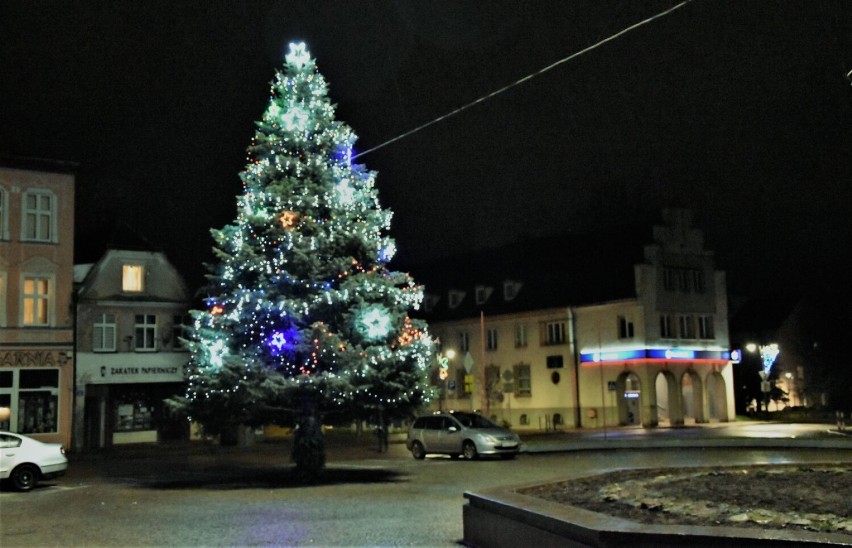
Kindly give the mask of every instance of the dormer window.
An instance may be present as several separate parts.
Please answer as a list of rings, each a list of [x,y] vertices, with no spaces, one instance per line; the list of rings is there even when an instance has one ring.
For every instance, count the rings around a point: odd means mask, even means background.
[[[124,264],[122,270],[122,290],[126,292],[139,292],[143,291],[144,268],[142,265],[138,265]]]
[[[464,291],[450,290],[448,294],[448,306],[452,309],[456,308],[460,305],[464,298],[466,294]]]
[[[520,282],[510,280],[506,280],[503,284],[504,296],[504,301],[512,301],[517,295],[522,285]]]
[[[475,288],[476,305],[480,305],[485,303],[493,292],[493,288],[481,285],[477,285]]]
[[[440,300],[439,296],[432,294],[425,294],[423,300],[424,312],[431,312],[435,307]]]

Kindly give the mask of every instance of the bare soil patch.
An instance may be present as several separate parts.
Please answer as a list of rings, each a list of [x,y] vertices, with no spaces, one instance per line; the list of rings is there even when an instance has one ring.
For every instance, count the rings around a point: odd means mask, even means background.
[[[782,465],[631,470],[519,489],[520,493],[646,524],[750,527],[768,529],[783,529],[852,535],[852,464]]]

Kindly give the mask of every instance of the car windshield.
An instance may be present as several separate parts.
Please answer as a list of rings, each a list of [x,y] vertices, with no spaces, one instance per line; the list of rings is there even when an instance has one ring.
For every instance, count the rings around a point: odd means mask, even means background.
[[[495,428],[496,425],[484,417],[480,415],[472,413],[454,413],[453,417],[457,419],[462,425],[468,428]]]

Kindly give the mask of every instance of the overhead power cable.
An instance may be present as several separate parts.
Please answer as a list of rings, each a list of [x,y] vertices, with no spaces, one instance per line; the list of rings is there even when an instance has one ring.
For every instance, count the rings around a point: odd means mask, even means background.
[[[355,159],[400,140],[457,114],[536,77],[562,64],[572,60],[624,35],[629,32],[667,15],[689,4],[693,0],[686,0],[666,10],[634,24],[612,35],[524,77],[458,108],[410,130],[352,157]]]

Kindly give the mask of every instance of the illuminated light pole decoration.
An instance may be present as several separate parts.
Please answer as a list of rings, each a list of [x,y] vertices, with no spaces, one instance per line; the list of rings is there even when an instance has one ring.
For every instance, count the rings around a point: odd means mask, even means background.
[[[761,391],[764,395],[764,407],[768,412],[768,406],[772,384],[769,378],[771,369],[780,353],[780,347],[775,343],[757,346],[755,343],[750,343],[745,348],[750,352],[754,352],[758,350],[762,361],[762,368],[759,374],[761,381]]]
[[[391,419],[408,415],[435,396],[427,381],[434,348],[426,324],[408,316],[422,301],[422,289],[406,274],[388,270],[396,246],[388,234],[392,213],[380,207],[374,172],[351,162],[355,133],[336,119],[326,83],[303,44],[293,44],[271,85],[270,98],[248,150],[246,167],[240,174],[244,191],[237,199],[236,220],[223,228],[212,231],[216,263],[210,265],[207,309],[193,311],[194,325],[186,340],[193,360],[186,396],[174,403],[212,434],[222,434],[229,427],[270,423],[300,424],[299,432],[318,432],[319,417],[333,415],[343,420],[367,417],[380,408]],[[294,451],[295,463],[323,457]]]

